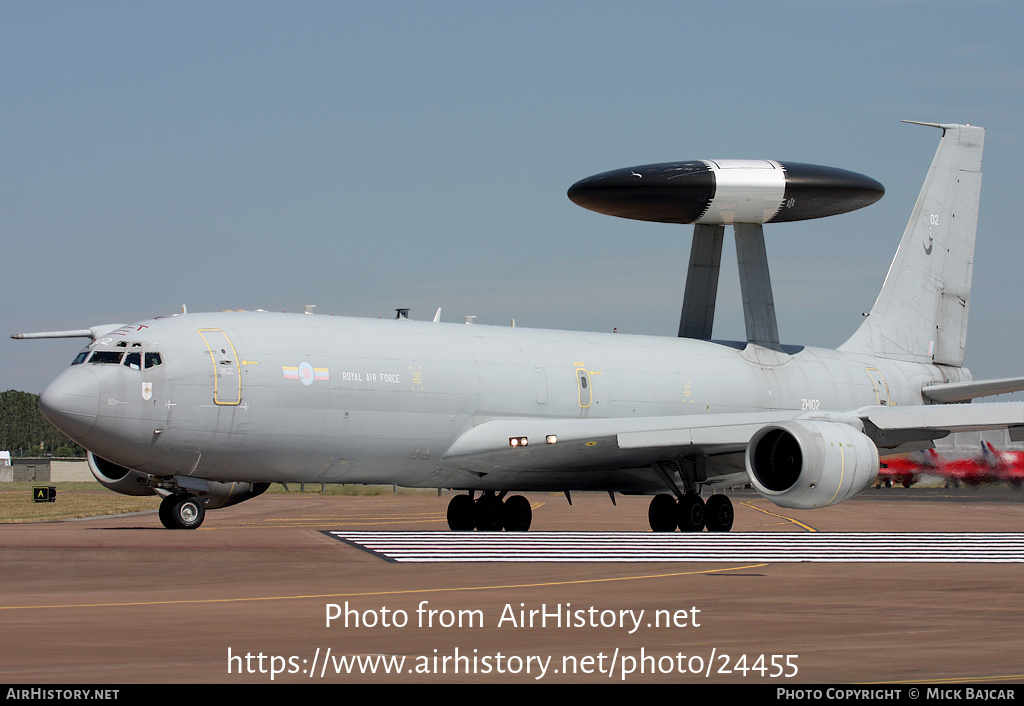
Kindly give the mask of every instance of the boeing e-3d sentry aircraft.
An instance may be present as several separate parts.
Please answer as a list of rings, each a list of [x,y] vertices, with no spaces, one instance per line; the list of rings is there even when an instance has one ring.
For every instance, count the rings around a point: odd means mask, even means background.
[[[878,299],[858,330],[837,351],[779,344],[761,224],[840,213],[879,199],[882,185],[858,174],[809,165],[738,161],[678,162],[610,172],[574,184],[569,197],[586,207],[619,216],[695,224],[679,337],[661,337],[257,312],[186,314],[122,325],[15,337],[84,336],[93,340],[39,397],[47,419],[88,450],[90,469],[105,487],[125,494],[162,494],[160,518],[168,528],[196,528],[206,511],[253,498],[274,482],[391,484],[463,490],[447,506],[451,529],[527,530],[533,513],[522,492],[592,490],[653,495],[648,517],[654,531],[729,530],[733,520],[732,502],[719,489],[749,483],[763,496],[786,508],[818,508],[844,501],[871,485],[879,469],[879,455],[923,448],[954,430],[1009,428],[1014,439],[1024,434],[1024,404],[943,404],[1024,389],[1024,378],[977,382],[962,368],[980,188],[983,128],[935,123],[943,131],[940,144]],[[735,227],[748,340],[740,343],[710,341],[724,226]]]

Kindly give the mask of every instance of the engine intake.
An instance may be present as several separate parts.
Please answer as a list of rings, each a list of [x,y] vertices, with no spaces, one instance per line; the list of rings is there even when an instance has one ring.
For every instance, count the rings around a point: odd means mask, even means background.
[[[842,423],[804,420],[792,420],[767,426],[755,433],[748,444],[745,456],[746,470],[752,484],[759,493],[779,506],[798,509],[818,508],[839,503],[860,493],[874,481],[879,467],[878,451],[873,442],[857,429]]]
[[[149,475],[113,463],[88,452],[87,459],[90,470],[98,482],[106,488],[119,493],[134,496],[142,496],[153,495],[156,491],[147,485]]]

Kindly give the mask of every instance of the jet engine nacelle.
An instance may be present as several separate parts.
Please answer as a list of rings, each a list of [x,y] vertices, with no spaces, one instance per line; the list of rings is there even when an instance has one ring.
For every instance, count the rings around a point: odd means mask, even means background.
[[[860,431],[844,423],[803,420],[791,420],[767,426],[757,432],[750,440],[745,455],[746,470],[752,484],[759,493],[779,506],[798,509],[811,509],[839,503],[860,493],[874,481],[879,469],[878,450],[874,443]]]
[[[257,483],[239,482],[233,483],[208,481],[209,491],[206,495],[206,509],[217,509],[230,506],[258,496],[269,488],[270,483]]]
[[[94,476],[105,488],[123,494],[135,496],[144,496],[157,494],[166,496],[172,492],[167,489],[158,489],[148,485],[151,475],[121,466],[88,452],[87,457],[90,470]],[[192,479],[196,482],[189,484],[188,490],[206,500],[206,509],[217,509],[230,506],[258,496],[269,488],[270,483],[226,482],[207,481],[203,479]]]
[[[123,494],[135,496],[144,496],[156,494],[155,489],[146,485],[150,475],[112,463],[88,451],[87,458],[89,467],[96,480],[107,489]]]

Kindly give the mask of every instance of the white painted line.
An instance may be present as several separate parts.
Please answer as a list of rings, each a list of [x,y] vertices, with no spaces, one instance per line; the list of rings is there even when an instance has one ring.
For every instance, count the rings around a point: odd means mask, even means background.
[[[1024,533],[706,533],[552,532],[507,533],[501,532],[355,532],[333,531],[325,534],[393,562],[565,562],[569,563],[738,562],[926,563],[1024,563]]]

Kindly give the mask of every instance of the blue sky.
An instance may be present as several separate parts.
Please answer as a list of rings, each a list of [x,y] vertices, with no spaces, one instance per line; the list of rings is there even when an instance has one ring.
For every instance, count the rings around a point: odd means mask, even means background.
[[[987,127],[983,190],[966,362],[977,378],[1024,374],[1024,339],[1016,309],[1024,289],[1018,196],[1024,153],[1024,56],[1018,47],[1024,7],[1020,2],[589,2],[5,2],[0,5],[0,226],[5,262],[0,310],[0,387],[39,392],[72,358],[82,341],[11,341],[8,334],[140,320],[181,310],[256,309],[294,311],[311,302],[319,314],[392,317],[395,307],[411,307],[413,318],[476,316],[480,323],[675,335],[692,228],[614,219],[578,208],[564,196],[571,183],[597,172],[651,162],[707,158],[764,158],[828,165],[865,173],[886,185],[887,196],[868,209],[829,219],[765,227],[780,329],[784,342],[834,347],[853,332],[877,294],[936,146],[940,132],[898,121],[967,122]],[[714,336],[744,338],[734,256],[727,238]]]

